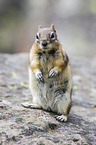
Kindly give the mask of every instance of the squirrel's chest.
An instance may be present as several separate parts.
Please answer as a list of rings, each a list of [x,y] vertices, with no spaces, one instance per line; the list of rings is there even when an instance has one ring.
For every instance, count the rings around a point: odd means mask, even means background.
[[[54,58],[55,58],[53,54],[51,53],[53,52],[44,52],[46,51],[42,52],[43,53],[39,52],[38,55],[40,65],[40,69],[44,72],[48,72],[53,66]]]

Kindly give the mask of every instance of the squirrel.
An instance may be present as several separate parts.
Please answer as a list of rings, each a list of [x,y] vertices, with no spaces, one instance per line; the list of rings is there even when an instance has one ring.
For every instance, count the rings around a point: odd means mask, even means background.
[[[63,122],[66,121],[71,108],[72,101],[71,97],[72,91],[72,85],[71,72],[70,68],[69,59],[65,51],[63,51],[62,46],[59,41],[57,37],[57,34],[53,24],[51,24],[50,28],[42,28],[41,24],[38,28],[38,31],[36,35],[35,42],[32,46],[30,52],[29,78],[29,86],[33,97],[32,104],[21,104],[25,107],[28,107],[38,109],[43,109],[49,111],[55,112],[59,115],[57,117],[56,115],[56,120]]]

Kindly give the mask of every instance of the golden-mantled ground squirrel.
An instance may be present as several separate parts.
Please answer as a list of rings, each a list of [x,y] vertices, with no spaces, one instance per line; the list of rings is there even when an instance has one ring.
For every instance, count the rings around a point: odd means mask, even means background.
[[[42,28],[42,26],[39,26],[38,29],[38,33],[37,31],[35,42],[32,47],[30,51],[30,57],[29,76],[29,85],[31,90],[32,96],[33,97],[32,104],[29,103],[21,104],[25,107],[38,108],[42,108],[45,110],[49,110],[57,113],[59,116],[56,117],[57,120],[62,121],[67,121],[67,119],[71,106],[71,101],[72,85],[70,68],[69,61],[68,57],[65,51],[63,51],[62,46],[59,41],[57,37],[56,31],[53,24],[52,24],[50,28]]]

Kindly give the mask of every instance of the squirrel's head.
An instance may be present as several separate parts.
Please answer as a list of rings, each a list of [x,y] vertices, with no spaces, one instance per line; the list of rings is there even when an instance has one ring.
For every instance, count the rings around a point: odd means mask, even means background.
[[[49,27],[51,28],[42,28],[41,24],[38,28],[38,32],[37,32],[35,41],[38,45],[39,49],[47,49],[45,50],[52,48],[54,48],[58,43],[56,31],[53,24]]]

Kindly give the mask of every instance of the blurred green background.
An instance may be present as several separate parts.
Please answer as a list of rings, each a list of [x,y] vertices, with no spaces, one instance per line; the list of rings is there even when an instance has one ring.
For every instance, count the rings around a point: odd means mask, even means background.
[[[31,46],[34,41],[38,26],[40,24],[45,27],[49,27],[53,22],[57,31],[58,37],[63,46],[63,47],[67,52],[68,53],[72,55],[78,55],[91,57],[96,56],[96,0],[0,0],[0,52],[3,53],[11,53],[24,52],[28,52]]]

